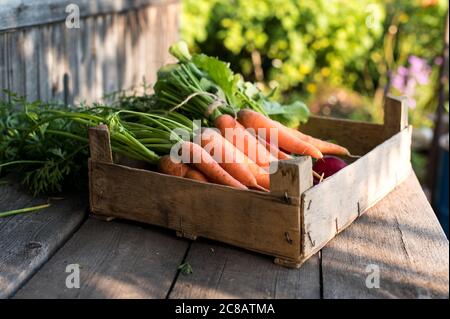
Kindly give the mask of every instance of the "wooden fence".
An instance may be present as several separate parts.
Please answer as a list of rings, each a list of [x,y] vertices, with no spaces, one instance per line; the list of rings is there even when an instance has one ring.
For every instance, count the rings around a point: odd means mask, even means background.
[[[21,95],[26,95],[29,100],[59,100],[70,104],[95,101],[115,91],[141,86],[144,78],[149,85],[154,84],[157,69],[171,60],[167,50],[171,43],[177,40],[179,24],[179,2],[172,0],[68,0],[4,0],[0,6],[0,88],[5,88]],[[78,5],[80,16],[80,28],[70,28],[66,27],[66,19],[69,14],[66,10],[68,4]]]

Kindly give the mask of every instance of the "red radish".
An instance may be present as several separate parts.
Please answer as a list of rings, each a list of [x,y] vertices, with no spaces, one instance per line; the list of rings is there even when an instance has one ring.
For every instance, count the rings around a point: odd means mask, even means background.
[[[332,156],[325,156],[321,159],[317,160],[315,164],[313,166],[313,171],[314,171],[320,175],[323,175],[323,179],[331,176],[348,165],[348,164],[339,158]],[[316,184],[320,181],[316,178],[314,178],[314,184]]]

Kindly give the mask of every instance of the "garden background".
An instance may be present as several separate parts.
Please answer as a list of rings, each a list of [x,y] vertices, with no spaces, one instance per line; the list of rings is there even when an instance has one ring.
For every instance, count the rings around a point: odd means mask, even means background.
[[[408,96],[410,121],[415,126],[415,148],[412,159],[414,168],[421,182],[426,178],[427,149],[432,137],[433,118],[438,102],[439,67],[443,62],[442,56],[448,3],[444,0],[387,1],[375,0],[347,1],[335,0],[183,0],[182,37],[188,43],[191,50],[213,55],[230,62],[233,69],[253,81],[257,81],[260,88],[266,92],[273,92],[275,99],[287,102],[300,99],[308,105],[312,113],[375,122],[382,121],[382,101],[386,93]],[[448,99],[445,109],[448,114]]]

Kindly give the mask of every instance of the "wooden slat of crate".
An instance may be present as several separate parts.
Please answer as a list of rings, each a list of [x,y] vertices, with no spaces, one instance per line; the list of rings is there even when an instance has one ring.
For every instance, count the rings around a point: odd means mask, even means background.
[[[283,198],[256,191],[243,191],[223,186],[197,182],[144,170],[134,169],[114,164],[96,162],[90,160],[90,171],[91,211],[97,214],[124,218],[166,227],[182,232],[187,237],[201,236],[276,256],[295,259],[299,256],[300,244],[298,205],[286,203]]]
[[[412,128],[407,128],[377,147],[369,153],[315,187],[305,192],[302,199],[303,208],[303,225],[304,229],[302,241],[303,247],[303,253],[305,257],[312,255],[325,245],[328,241],[341,231],[373,205],[385,196],[397,185],[404,181],[411,171],[410,157],[411,137]]]
[[[383,125],[377,124],[338,119],[316,116],[311,116],[307,123],[303,124],[300,128],[301,131],[312,136],[326,140],[331,140],[343,146],[348,148],[351,153],[355,155],[361,155],[365,154],[384,141],[384,129]]]

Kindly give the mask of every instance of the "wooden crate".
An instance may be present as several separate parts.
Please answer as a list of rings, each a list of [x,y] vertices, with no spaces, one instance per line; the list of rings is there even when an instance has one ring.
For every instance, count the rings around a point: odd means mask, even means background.
[[[108,130],[105,126],[90,129],[91,157],[89,161],[90,193],[90,209],[95,216],[118,217],[173,229],[180,236],[195,240],[199,236],[223,242],[276,257],[275,263],[290,267],[298,267],[312,255],[319,251],[325,244],[405,179],[411,171],[410,157],[411,129],[408,125],[406,104],[399,99],[388,97],[385,104],[384,125],[317,117],[312,117],[302,131],[324,139],[332,139],[349,148],[350,152],[363,156],[313,188],[311,157],[306,157],[278,162],[278,170],[271,175],[271,193],[240,190],[225,186],[200,182],[166,175],[151,171],[115,164],[112,156]]]

